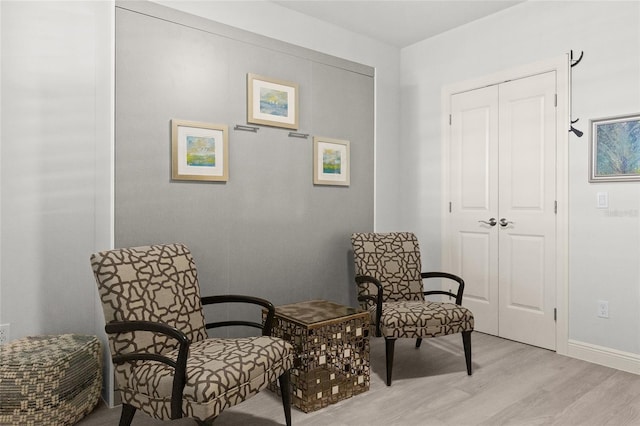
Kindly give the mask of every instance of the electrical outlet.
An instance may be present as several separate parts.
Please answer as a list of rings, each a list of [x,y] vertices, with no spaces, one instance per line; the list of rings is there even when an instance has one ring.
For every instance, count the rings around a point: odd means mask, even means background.
[[[2,345],[8,342],[10,337],[10,324],[0,324],[0,345]]]
[[[600,300],[597,303],[597,316],[601,318],[608,318],[609,316],[608,301],[604,301]]]

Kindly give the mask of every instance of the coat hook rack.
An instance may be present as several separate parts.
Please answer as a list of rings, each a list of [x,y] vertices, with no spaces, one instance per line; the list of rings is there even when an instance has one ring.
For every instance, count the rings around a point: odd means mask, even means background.
[[[572,49],[570,52],[570,67],[572,68],[578,65],[582,60],[584,55],[584,51],[581,51],[580,56],[576,59],[574,59],[574,53]],[[571,121],[569,132],[573,132],[577,137],[582,137],[584,133],[580,130],[575,128],[573,125],[579,121],[579,117],[578,119],[572,120]]]

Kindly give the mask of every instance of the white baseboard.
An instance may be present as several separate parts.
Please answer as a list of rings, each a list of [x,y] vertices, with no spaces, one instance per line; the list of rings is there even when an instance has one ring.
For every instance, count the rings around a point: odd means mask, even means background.
[[[616,369],[640,375],[640,355],[578,341],[573,340],[569,340],[566,355],[575,358],[597,364]]]

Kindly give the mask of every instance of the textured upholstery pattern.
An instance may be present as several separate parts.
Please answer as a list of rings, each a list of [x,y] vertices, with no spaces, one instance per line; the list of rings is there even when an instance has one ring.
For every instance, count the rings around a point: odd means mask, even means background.
[[[419,338],[436,337],[473,330],[474,324],[473,316],[469,310],[461,306],[451,303],[442,303],[423,301],[400,301],[384,303],[380,324],[382,336],[394,338]],[[372,318],[375,318],[375,307],[370,309]]]
[[[383,287],[383,297],[382,314],[380,320],[380,330],[383,336],[391,338],[407,337],[411,338],[434,337],[473,330],[474,322],[472,313],[464,307],[450,303],[443,303],[426,301],[423,294],[420,251],[417,239],[413,233],[399,232],[397,233],[356,233],[352,235],[356,275],[367,275],[378,279]],[[374,284],[359,285],[359,295],[377,295],[377,289]],[[372,325],[376,325],[376,305],[371,301],[361,302],[363,308],[371,311]]]
[[[400,232],[398,233],[357,233],[352,235],[352,244],[354,252],[356,275],[368,275],[380,279],[384,287],[383,301],[416,300],[424,300],[421,273],[421,264],[420,251],[416,237],[413,233]],[[367,286],[360,286],[359,295],[377,295],[377,288],[371,284]]]
[[[94,254],[91,261],[98,285],[106,322],[126,320],[143,320],[165,323],[183,331],[191,342],[187,364],[187,374],[182,406],[183,415],[200,420],[212,420],[223,410],[244,400],[268,386],[293,365],[293,347],[282,339],[264,336],[235,339],[207,339],[196,268],[187,246],[172,244],[121,249]],[[170,418],[173,369],[157,361],[134,361],[116,366],[116,379],[123,401],[155,418],[166,420]],[[160,336],[145,332],[135,332],[109,336],[112,353],[124,353],[141,350],[162,354],[172,359],[177,357],[177,345]]]
[[[207,337],[205,329],[196,267],[190,252],[186,246],[178,244],[117,249],[94,254],[90,257],[92,266],[97,281],[106,322],[140,320],[163,323],[176,328],[185,333],[191,342],[200,341]],[[146,351],[162,354],[177,348],[177,341],[161,335],[146,332],[121,333],[109,341],[112,353],[125,353],[137,351]]]
[[[278,379],[284,371],[292,366],[291,346],[283,340],[269,337],[251,337],[239,339],[209,339],[198,342],[191,346],[187,367],[187,382],[184,389],[183,400],[183,412],[185,416],[200,419],[209,419],[216,416],[225,409],[244,401]],[[132,368],[128,365],[117,366],[116,372],[122,391],[122,398],[154,418],[170,419],[170,404],[173,370],[164,364],[153,362],[137,362]],[[167,354],[170,358],[175,358],[177,351],[173,351]]]
[[[99,401],[102,385],[102,346],[95,336],[66,334],[23,337],[0,347],[0,425],[72,425],[92,411]]]

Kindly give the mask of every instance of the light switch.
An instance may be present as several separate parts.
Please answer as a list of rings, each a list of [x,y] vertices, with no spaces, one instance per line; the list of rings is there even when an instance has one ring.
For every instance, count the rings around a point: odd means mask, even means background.
[[[606,192],[598,192],[597,195],[597,208],[608,208],[608,193]]]

